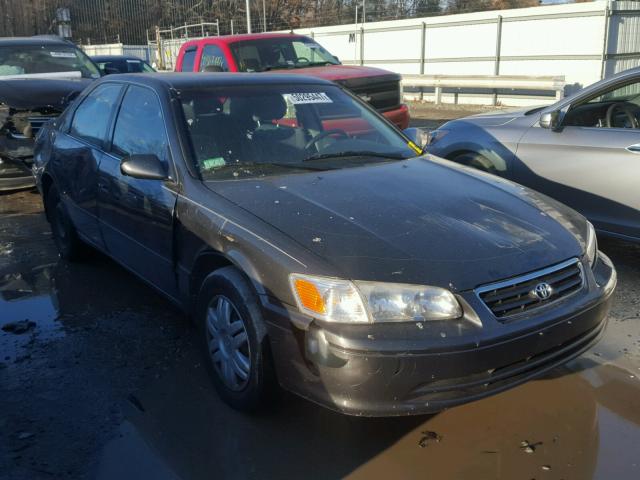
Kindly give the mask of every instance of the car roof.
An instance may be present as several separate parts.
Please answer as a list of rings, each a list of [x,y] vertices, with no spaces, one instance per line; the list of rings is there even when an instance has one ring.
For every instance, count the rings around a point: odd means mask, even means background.
[[[211,36],[193,40],[186,43],[185,45],[191,45],[203,43],[218,42],[228,44],[243,41],[266,39],[275,38],[298,38],[306,36],[301,34],[287,33],[267,33],[245,34],[241,34],[217,36]]]
[[[50,35],[42,35],[44,36],[20,37],[0,37],[0,46],[27,46],[50,45],[68,46],[77,47],[71,42],[56,36]]]
[[[166,88],[185,89],[197,87],[206,88],[213,88],[221,86],[268,85],[334,85],[332,82],[318,78],[301,75],[297,75],[262,73],[187,73],[172,72],[168,73],[143,73],[110,75],[102,78],[101,82],[116,81],[144,84],[157,88]]]

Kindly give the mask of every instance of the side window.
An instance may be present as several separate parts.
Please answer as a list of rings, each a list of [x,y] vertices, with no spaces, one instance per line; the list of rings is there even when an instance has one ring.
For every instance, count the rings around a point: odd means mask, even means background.
[[[101,146],[107,132],[112,113],[121,90],[121,85],[113,84],[104,84],[93,90],[82,102],[75,112],[74,117],[69,132],[72,135],[82,139],[97,146]]]
[[[203,50],[200,67],[200,72],[207,71],[213,71],[213,69],[207,69],[207,67],[220,67],[224,72],[228,72],[228,66],[226,58],[223,53],[220,47],[216,45],[206,45]]]
[[[130,86],[125,95],[117,118],[114,132],[112,149],[116,155],[123,156],[135,154],[156,154],[162,161],[167,161],[168,151],[168,142],[160,105],[157,97],[151,89],[135,86]]]
[[[590,98],[582,101],[571,107],[563,119],[563,126],[570,126],[606,128],[625,128],[640,129],[640,84],[637,80],[623,85],[611,86],[605,91],[601,91]]]
[[[181,71],[186,72],[193,72],[194,70],[195,59],[197,50],[196,47],[191,47],[187,50],[186,50],[183,57]]]

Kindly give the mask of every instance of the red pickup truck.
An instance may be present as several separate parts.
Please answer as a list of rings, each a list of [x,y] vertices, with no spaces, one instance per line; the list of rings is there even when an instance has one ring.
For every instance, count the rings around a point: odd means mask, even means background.
[[[344,86],[374,107],[390,121],[401,129],[407,128],[409,124],[409,116],[408,107],[402,103],[400,76],[388,71],[370,67],[341,65],[339,60],[312,39],[302,35],[282,33],[265,33],[211,37],[186,42],[181,48],[177,59],[176,72],[257,72],[286,70],[287,73],[298,73],[333,81]]]

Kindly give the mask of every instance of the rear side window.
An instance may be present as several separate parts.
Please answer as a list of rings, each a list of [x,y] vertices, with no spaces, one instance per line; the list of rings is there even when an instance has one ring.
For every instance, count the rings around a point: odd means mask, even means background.
[[[203,50],[201,61],[200,70],[201,72],[206,71],[213,71],[212,67],[220,67],[224,72],[228,71],[228,65],[225,57],[220,47],[213,45],[206,45]]]
[[[197,49],[195,47],[191,47],[191,48],[185,51],[182,61],[181,71],[186,72],[190,72],[194,71],[194,67],[196,54]]]
[[[99,86],[87,95],[75,112],[70,130],[70,134],[97,146],[101,146],[106,136],[112,113],[122,88],[119,84],[105,84]]]
[[[134,154],[154,154],[163,161],[167,161],[168,151],[168,142],[160,105],[158,98],[152,90],[136,86],[130,86],[125,95],[116,122],[113,140],[113,150],[115,154],[123,157]]]

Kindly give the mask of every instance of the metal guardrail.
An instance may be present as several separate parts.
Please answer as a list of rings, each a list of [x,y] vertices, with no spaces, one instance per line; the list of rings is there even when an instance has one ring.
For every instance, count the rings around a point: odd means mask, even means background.
[[[452,75],[414,75],[409,74],[401,76],[403,87],[425,88],[435,88],[435,104],[442,104],[442,93],[444,88],[467,89],[516,90],[554,91],[556,100],[562,99],[564,95],[565,76],[521,76],[499,75],[495,76],[469,75],[456,76]]]

